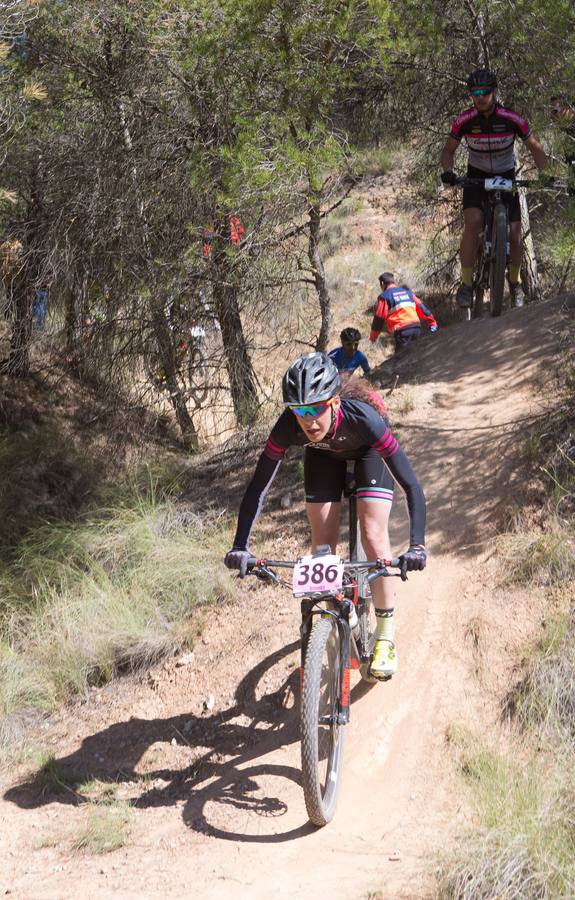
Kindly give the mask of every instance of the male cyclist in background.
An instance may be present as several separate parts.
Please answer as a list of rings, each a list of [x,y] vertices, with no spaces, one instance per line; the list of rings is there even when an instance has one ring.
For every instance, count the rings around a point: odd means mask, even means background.
[[[351,375],[360,366],[365,374],[369,374],[370,370],[369,362],[364,354],[358,350],[358,346],[361,339],[361,334],[356,328],[348,327],[343,329],[340,334],[341,346],[329,351],[329,356],[333,361],[339,371],[346,371]]]
[[[523,141],[529,150],[538,169],[543,170],[549,162],[543,147],[526,120],[512,110],[501,105],[496,98],[497,79],[493,71],[480,67],[469,75],[467,82],[473,106],[460,114],[453,122],[449,137],[441,153],[442,183],[452,185],[457,182],[453,169],[454,157],[462,138],[465,138],[469,154],[467,174],[469,178],[485,178],[495,175],[509,179],[515,178],[516,166],[514,143],[517,136]],[[472,304],[473,272],[478,245],[484,226],[484,215],[487,192],[481,186],[470,186],[463,189],[464,229],[460,245],[461,281],[456,297],[459,306],[469,308]],[[512,301],[516,307],[524,304],[524,295],[520,282],[520,270],[522,253],[520,204],[518,194],[504,193],[504,199],[508,207],[510,227],[510,247],[509,284]]]
[[[396,354],[420,336],[421,328],[421,321],[426,323],[433,334],[438,330],[437,323],[432,313],[414,293],[408,288],[397,286],[393,274],[389,272],[384,272],[379,277],[381,292],[378,296],[370,334],[370,342],[375,342],[383,328],[387,327],[388,332],[393,334]]]

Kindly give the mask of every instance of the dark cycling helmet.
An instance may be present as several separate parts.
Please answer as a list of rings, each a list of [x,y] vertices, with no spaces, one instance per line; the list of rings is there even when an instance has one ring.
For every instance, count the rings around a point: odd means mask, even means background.
[[[383,272],[379,277],[380,284],[389,284],[394,283],[394,275],[389,272]]]
[[[330,399],[337,393],[341,386],[341,378],[335,364],[325,352],[316,352],[304,355],[295,361],[285,373],[282,384],[283,400],[286,405],[310,404]]]
[[[488,87],[494,90],[497,86],[497,78],[494,72],[486,68],[478,68],[469,75],[467,81],[468,90],[477,87]]]
[[[355,328],[351,327],[346,327],[340,334],[340,338],[341,342],[359,342],[361,339],[361,335],[359,331]]]

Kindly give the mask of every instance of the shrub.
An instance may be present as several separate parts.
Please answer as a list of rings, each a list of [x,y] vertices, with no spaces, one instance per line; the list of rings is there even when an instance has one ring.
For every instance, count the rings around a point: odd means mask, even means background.
[[[463,838],[455,855],[440,868],[438,896],[444,900],[489,900],[493,898],[529,898],[572,897],[575,885],[575,783],[573,775],[574,756],[572,750],[553,762],[539,755],[516,754],[514,759],[500,753],[477,748],[477,741],[471,736],[466,736],[462,750],[461,769],[472,791],[481,824],[479,829]]]
[[[110,679],[115,673],[140,669],[193,640],[195,628],[192,617],[195,610],[231,593],[231,582],[221,564],[221,545],[230,541],[217,514],[202,519],[168,497],[158,498],[152,493],[146,497],[140,494],[116,508],[108,509],[77,523],[47,524],[28,536],[21,546],[19,557],[1,572],[4,598],[0,607],[0,711],[6,715],[25,707],[51,709],[58,700]]]
[[[550,519],[544,531],[525,528],[520,519],[516,524],[513,532],[498,537],[497,545],[501,561],[500,568],[506,582],[520,584],[539,584],[548,585],[567,580],[575,577],[575,544],[572,531],[557,519]]]

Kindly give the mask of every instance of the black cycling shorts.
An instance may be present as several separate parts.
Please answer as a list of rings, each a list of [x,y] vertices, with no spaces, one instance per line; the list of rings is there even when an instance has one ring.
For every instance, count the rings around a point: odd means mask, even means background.
[[[486,204],[488,193],[485,189],[479,186],[468,186],[463,188],[463,209],[472,208],[479,208],[485,213]],[[519,198],[517,193],[508,193],[506,192],[502,194],[504,201],[508,208],[509,222],[521,221],[521,216]],[[468,166],[467,177],[472,178],[488,178],[490,174],[471,166]],[[499,177],[511,179],[516,176],[515,170],[512,169],[496,175]]]
[[[306,502],[318,503],[323,502],[340,502],[346,481],[347,460],[336,458],[320,450],[306,447],[304,454],[304,481]],[[392,502],[395,482],[389,470],[379,453],[371,447],[366,447],[361,456],[353,461],[357,499],[362,500]]]

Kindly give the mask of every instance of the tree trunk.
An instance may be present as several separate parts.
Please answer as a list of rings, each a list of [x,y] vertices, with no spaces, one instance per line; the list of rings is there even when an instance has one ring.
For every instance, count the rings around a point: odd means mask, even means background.
[[[240,426],[250,426],[256,421],[258,410],[258,399],[254,373],[243,330],[237,295],[237,289],[229,280],[229,272],[223,272],[220,265],[220,274],[213,286],[214,304],[220,327],[230,384],[231,393],[236,419]]]
[[[11,284],[11,294],[10,301],[13,313],[12,329],[9,354],[5,369],[7,374],[17,377],[27,377],[30,369],[30,349],[33,321],[33,289],[28,280],[25,266],[15,276]]]
[[[65,341],[66,352],[70,358],[74,355],[76,348],[76,341],[79,330],[78,318],[76,304],[76,294],[73,281],[70,281],[66,286],[64,294],[64,319]]]
[[[154,305],[152,312],[152,323],[154,336],[158,351],[159,362],[166,376],[166,382],[169,392],[170,399],[186,448],[192,450],[198,450],[198,435],[187,407],[184,395],[177,374],[174,343],[171,330],[165,316],[163,302],[157,301]],[[160,296],[158,292],[155,296]]]
[[[519,188],[519,194],[521,217],[523,251],[521,271],[521,277],[525,293],[531,301],[536,302],[542,300],[542,294],[539,282],[536,256],[530,223],[530,218],[525,188]]]
[[[311,205],[309,211],[309,227],[308,256],[311,265],[315,288],[318,296],[321,316],[321,324],[319,334],[316,343],[316,350],[321,351],[327,350],[332,321],[331,301],[327,285],[323,260],[319,247],[320,232],[321,228],[320,207],[319,202]]]

